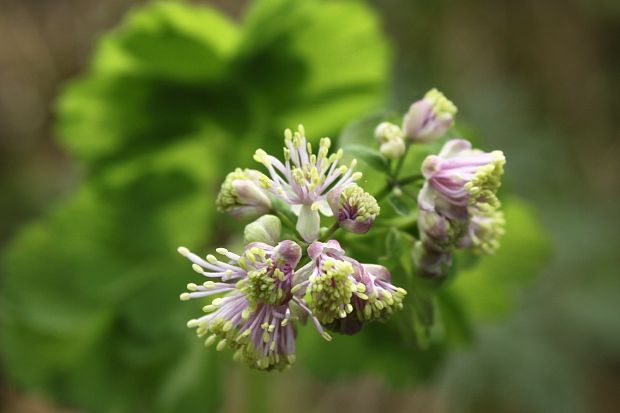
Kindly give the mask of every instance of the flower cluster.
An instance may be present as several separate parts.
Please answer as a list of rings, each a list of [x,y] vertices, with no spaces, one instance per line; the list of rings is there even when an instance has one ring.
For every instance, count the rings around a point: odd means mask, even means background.
[[[493,254],[499,246],[499,240],[504,233],[504,218],[497,195],[501,182],[505,157],[501,151],[485,152],[472,148],[471,143],[463,139],[451,139],[446,141],[438,154],[428,156],[421,165],[421,177],[424,183],[417,197],[419,238],[414,247],[412,256],[419,273],[426,276],[439,277],[445,275],[452,262],[452,255],[455,248],[466,248],[481,254]],[[455,123],[456,106],[439,91],[433,88],[421,99],[412,104],[402,120],[402,127],[390,122],[382,122],[375,128],[375,137],[379,145],[379,152],[389,160],[398,160],[401,164],[409,146],[413,144],[428,144],[443,138]],[[391,176],[393,182],[399,182],[397,176]]]
[[[216,296],[203,310],[206,314],[188,322],[188,326],[195,328],[199,337],[204,337],[206,345],[215,344],[218,351],[228,348],[234,350],[234,359],[261,370],[283,369],[294,363],[296,328],[309,320],[326,340],[332,340],[327,330],[352,334],[360,330],[364,323],[374,320],[386,320],[393,312],[402,308],[406,290],[392,285],[388,269],[378,265],[362,264],[347,255],[336,239],[319,240],[321,229],[321,214],[332,220],[334,230],[338,228],[354,233],[365,233],[369,231],[380,211],[377,200],[354,182],[362,175],[354,171],[356,160],[347,165],[342,164],[343,150],[330,154],[330,138],[321,139],[315,155],[301,125],[296,132],[285,131],[284,162],[260,149],[256,151],[254,159],[266,168],[268,175],[249,169],[237,169],[226,177],[216,201],[219,209],[239,218],[263,215],[246,226],[244,233],[245,250],[239,255],[222,248],[216,250],[221,258],[209,254],[205,260],[182,246],[178,251],[193,263],[192,267],[196,272],[209,279],[201,285],[189,284],[180,299],[185,300]],[[304,240],[281,239],[283,222],[292,213],[298,220],[289,230],[295,232]],[[274,207],[277,198],[290,212],[279,217],[266,213],[283,214]],[[308,262],[301,266],[297,265],[304,257]]]
[[[426,181],[418,196],[420,242],[414,255],[421,270],[428,275],[435,276],[442,275],[445,271],[444,265],[451,263],[451,247],[470,248],[479,253],[492,254],[499,246],[499,238],[504,234],[504,219],[497,196],[497,192],[500,186],[505,158],[501,151],[485,152],[473,149],[471,143],[461,138],[447,141],[438,155],[429,155],[422,164],[422,173]]]
[[[266,173],[251,169],[237,169],[226,176],[216,200],[218,209],[240,219],[256,219],[245,226],[243,251],[237,254],[221,247],[203,259],[182,246],[177,251],[192,262],[193,269],[207,280],[201,284],[189,283],[181,300],[213,298],[203,309],[205,314],[187,322],[208,345],[215,345],[218,350],[233,349],[234,359],[261,370],[281,370],[294,364],[297,328],[310,322],[327,341],[333,339],[328,331],[355,335],[369,322],[386,320],[405,306],[406,290],[393,284],[390,270],[382,265],[361,262],[350,255],[354,234],[368,234],[381,212],[381,203],[386,196],[395,214],[407,215],[408,203],[417,203],[417,210],[406,220],[386,219],[376,234],[409,232],[408,239],[414,239],[412,252],[398,252],[397,260],[392,260],[394,274],[407,272],[409,282],[413,276],[440,277],[447,275],[455,248],[470,249],[476,253],[491,254],[498,249],[505,222],[497,195],[506,159],[501,151],[484,152],[473,148],[469,141],[458,138],[445,139],[439,153],[426,157],[413,176],[400,178],[410,146],[432,143],[444,139],[454,124],[457,107],[435,88],[409,108],[400,125],[382,121],[373,132],[380,148],[372,156],[381,158],[387,186],[375,197],[358,185],[362,174],[356,170],[356,159],[344,164],[343,149],[332,152],[330,138],[322,138],[315,153],[301,125],[295,132],[285,130],[283,155],[280,159],[259,148],[253,158],[265,168]],[[347,237],[334,238],[338,230],[349,232]],[[418,229],[410,229],[416,218]]]
[[[452,263],[452,248],[470,248],[478,253],[491,254],[499,247],[499,239],[504,233],[504,219],[497,196],[506,159],[501,151],[485,152],[473,148],[469,141],[462,139],[449,139],[438,154],[428,156],[423,162],[421,168],[424,184],[417,198],[419,211],[418,224],[420,238],[413,251],[414,260],[421,273],[431,276],[441,276]],[[423,99],[413,104],[404,118],[403,125],[405,135],[418,142],[427,143],[442,137],[454,123],[454,116],[457,111],[456,106],[434,88],[427,93]]]
[[[387,268],[379,265],[369,264],[362,264],[347,256],[337,240],[331,240],[325,243],[315,242],[308,247],[308,253],[311,261],[300,269],[296,276],[297,284],[295,289],[303,293],[306,300],[316,316],[322,323],[329,324],[342,319],[349,318],[361,323],[367,321],[385,319],[395,311],[402,308],[402,301],[407,292],[403,289],[393,286],[390,282],[391,276]]]

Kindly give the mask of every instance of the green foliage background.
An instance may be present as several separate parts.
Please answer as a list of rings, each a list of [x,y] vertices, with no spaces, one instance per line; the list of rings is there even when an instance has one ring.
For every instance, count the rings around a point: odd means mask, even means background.
[[[249,163],[256,145],[271,150],[279,148],[283,129],[302,121],[313,136],[333,135],[347,120],[382,102],[389,59],[386,43],[378,33],[377,20],[368,9],[354,2],[319,3],[314,1],[267,0],[255,3],[240,26],[212,8],[188,6],[174,2],[158,2],[130,14],[119,28],[102,38],[87,75],[69,84],[57,103],[57,129],[65,149],[83,165],[83,180],[76,192],[51,210],[48,216],[24,229],[7,253],[2,305],[8,314],[1,340],[7,373],[20,385],[45,391],[60,401],[98,411],[177,411],[215,408],[218,404],[219,360],[185,330],[185,322],[198,308],[179,304],[178,293],[191,275],[174,251],[182,244],[199,250],[226,242],[238,226],[216,216],[213,202],[223,176],[234,167]],[[209,387],[209,398],[202,394]]]
[[[251,155],[257,146],[278,153],[283,129],[303,122],[310,137],[339,136],[339,146],[358,150],[373,146],[371,131],[378,120],[392,117],[430,86],[436,79],[426,58],[433,53],[418,44],[420,52],[396,59],[396,69],[391,71],[392,54],[376,13],[360,1],[261,0],[254,2],[239,24],[211,7],[191,6],[177,2],[155,2],[130,13],[119,27],[102,37],[87,72],[63,88],[56,105],[56,130],[61,146],[80,167],[81,182],[72,194],[50,207],[45,216],[22,229],[2,257],[0,350],[5,374],[18,388],[46,395],[58,403],[101,412],[170,411],[216,411],[230,392],[230,375],[237,371],[228,357],[205,349],[184,324],[201,306],[178,302],[178,294],[193,274],[175,251],[180,244],[202,252],[223,245],[239,245],[240,224],[216,213],[213,202],[223,175],[236,166],[252,166]],[[493,257],[476,260],[466,254],[456,257],[457,274],[435,295],[435,286],[420,281],[408,266],[410,240],[398,229],[407,226],[386,203],[381,223],[387,242],[359,237],[351,252],[364,261],[391,264],[396,281],[410,290],[406,309],[394,323],[371,326],[355,337],[338,336],[328,344],[309,328],[300,330],[298,366],[283,378],[306,374],[331,382],[373,374],[397,386],[440,381],[439,392],[456,411],[495,411],[496,404],[533,412],[582,411],[578,376],[567,359],[580,351],[564,352],[545,334],[558,318],[560,334],[567,334],[567,324],[591,339],[569,340],[572,346],[586,349],[594,342],[619,343],[611,327],[618,321],[608,311],[616,292],[607,285],[577,281],[562,290],[569,299],[547,300],[561,289],[547,287],[524,300],[522,292],[531,290],[550,256],[550,244],[532,207],[511,192],[528,192],[511,186],[511,163],[520,138],[507,123],[486,120],[486,124],[496,124],[497,141],[478,137],[475,129],[463,128],[460,133],[487,149],[506,149],[509,166],[504,199],[508,226],[502,249]],[[249,405],[258,411],[267,407],[264,390],[276,378],[243,371]],[[420,40],[434,33],[430,17],[447,2],[439,2],[417,8],[417,24],[404,25]],[[367,187],[379,189],[382,167],[371,160],[364,166]],[[483,112],[469,111],[473,121],[483,121],[493,114],[493,101],[474,96]],[[414,153],[406,167],[415,171],[424,155],[438,148],[429,146]],[[583,221],[580,231],[588,245],[597,245],[588,220]],[[542,314],[537,299],[559,308]],[[609,265],[603,261],[591,264],[597,270]],[[402,17],[414,15],[404,5]],[[465,109],[474,105],[463,98]]]

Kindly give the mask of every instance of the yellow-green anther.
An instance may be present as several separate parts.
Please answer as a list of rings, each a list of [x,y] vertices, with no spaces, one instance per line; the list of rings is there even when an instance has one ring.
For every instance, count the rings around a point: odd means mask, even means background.
[[[206,346],[210,346],[214,344],[217,339],[217,335],[216,334],[212,334],[205,340],[205,344]]]
[[[425,94],[424,98],[430,100],[433,105],[433,109],[435,113],[448,113],[452,115],[456,114],[458,110],[456,106],[453,102],[446,98],[444,94],[437,90],[438,89],[433,88]]]
[[[223,339],[217,344],[216,349],[217,351],[221,351],[226,347],[227,341],[226,339]]]
[[[349,305],[355,285],[351,276],[354,270],[350,262],[332,259],[327,259],[322,264],[319,273],[314,275],[311,279],[306,290],[306,303],[320,322],[325,324],[330,323],[338,318],[342,318],[346,316],[345,308]]]

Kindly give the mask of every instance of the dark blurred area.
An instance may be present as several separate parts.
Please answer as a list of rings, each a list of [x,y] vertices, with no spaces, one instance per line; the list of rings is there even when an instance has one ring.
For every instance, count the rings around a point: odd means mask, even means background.
[[[392,389],[379,379],[369,378],[328,386],[301,374],[295,383],[276,376],[273,380],[301,405],[314,406],[306,411],[336,411],[348,408],[357,411],[454,411],[441,395],[452,387],[451,377],[467,374],[468,368],[484,369],[481,359],[511,369],[509,361],[526,364],[530,370],[543,375],[554,366],[555,352],[565,352],[575,364],[562,366],[573,380],[584,382],[589,391],[582,403],[587,412],[617,412],[620,408],[620,317],[616,309],[620,298],[620,234],[617,215],[620,210],[620,72],[620,2],[611,0],[521,1],[373,0],[395,52],[391,92],[394,106],[402,108],[435,85],[459,104],[459,116],[475,127],[475,132],[487,146],[504,150],[508,159],[506,181],[514,192],[533,203],[554,244],[552,262],[534,288],[525,297],[516,316],[508,324],[483,330],[482,337],[490,348],[481,347],[478,354],[467,354],[444,379],[426,389]],[[4,247],[22,225],[41,215],[75,188],[81,170],[54,142],[52,103],[62,84],[84,70],[99,35],[116,25],[129,9],[146,1],[110,0],[0,0],[0,213],[3,217],[0,229],[0,248]],[[50,404],[19,392],[6,381],[0,382],[0,412],[59,412]],[[545,390],[528,388],[527,377],[518,382],[507,380],[505,385],[514,389],[513,394],[489,394],[489,404],[510,405],[510,398]],[[233,16],[239,16],[246,1],[223,0],[211,3]],[[519,345],[521,337],[540,333],[536,348]],[[493,354],[494,343],[511,343],[502,354]],[[289,411],[286,401],[274,401],[275,411]],[[231,398],[225,411],[237,412],[240,404]],[[488,384],[504,378],[489,369]],[[569,334],[573,328],[586,333],[576,338]],[[548,412],[564,411],[560,402]],[[482,405],[479,411],[493,411]]]

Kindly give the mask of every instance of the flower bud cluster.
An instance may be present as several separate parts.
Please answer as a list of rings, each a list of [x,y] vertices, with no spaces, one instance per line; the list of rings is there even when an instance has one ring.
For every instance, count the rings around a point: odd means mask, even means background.
[[[405,155],[408,145],[414,143],[430,143],[444,136],[453,124],[457,109],[455,105],[436,89],[432,89],[421,99],[412,104],[402,120],[402,126],[386,121],[380,123],[375,129],[374,133],[375,139],[379,145],[379,150],[382,155],[389,160],[396,160],[401,158]]]
[[[270,212],[272,208],[271,197],[280,198],[297,216],[296,229],[304,241],[311,242],[318,240],[321,226],[321,215],[329,217],[334,216],[343,229],[356,233],[364,233],[369,230],[380,210],[376,200],[353,182],[363,177],[361,172],[355,172],[356,160],[347,165],[340,164],[344,153],[341,149],[330,155],[331,139],[321,138],[317,154],[313,152],[311,143],[306,140],[304,127],[300,125],[295,133],[287,129],[285,133],[284,162],[260,149],[255,152],[254,159],[267,169],[268,175],[249,169],[243,170],[237,169],[226,177],[216,201],[219,210],[240,218],[259,216]],[[256,226],[248,231],[253,232],[259,230]]]
[[[472,148],[471,143],[463,139],[452,139],[445,143],[439,154],[428,156],[422,164],[421,170],[424,183],[417,197],[419,238],[412,251],[412,257],[417,270],[425,276],[438,277],[445,275],[452,262],[453,248],[466,248],[481,254],[493,254],[499,246],[499,240],[504,233],[505,222],[497,196],[506,159],[501,151],[485,152]],[[392,123],[382,122],[375,128],[375,137],[380,146],[380,151],[387,159],[397,159],[404,156],[408,144],[425,144],[441,139],[454,124],[457,107],[437,89],[432,89],[421,99],[412,104],[403,119],[402,128]],[[392,180],[398,182],[397,177],[391,176]]]
[[[402,308],[402,302],[406,294],[405,290],[391,284],[391,276],[387,268],[380,265],[370,264],[363,264],[345,255],[345,252],[337,241],[331,240],[325,243],[317,242],[310,245],[308,251],[311,261],[299,270],[296,276],[297,286],[294,288],[304,294],[315,315],[326,324],[332,323],[341,319],[351,319],[359,323],[386,319],[394,312]]]
[[[420,239],[414,251],[414,260],[423,273],[430,276],[439,276],[445,274],[445,269],[450,265],[452,248],[469,248],[477,253],[492,254],[499,246],[499,239],[504,233],[504,220],[497,195],[506,158],[501,151],[485,152],[472,148],[471,143],[461,138],[447,141],[439,154],[428,156],[422,164],[422,171],[425,181],[417,199],[420,210],[418,224]]]
[[[399,126],[389,122],[382,122],[375,128],[375,138],[380,146],[380,151],[387,159],[398,159],[404,155],[406,148],[403,132]]]

